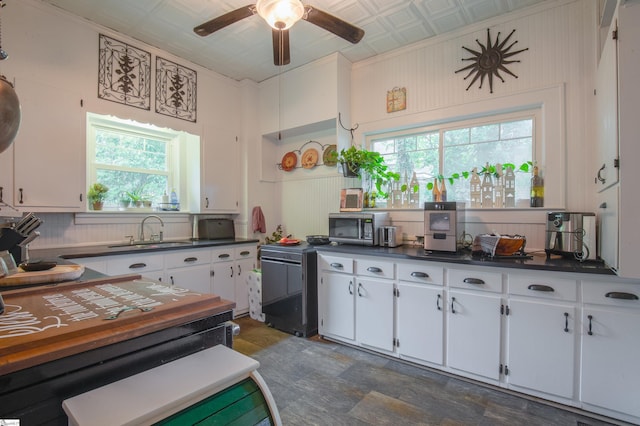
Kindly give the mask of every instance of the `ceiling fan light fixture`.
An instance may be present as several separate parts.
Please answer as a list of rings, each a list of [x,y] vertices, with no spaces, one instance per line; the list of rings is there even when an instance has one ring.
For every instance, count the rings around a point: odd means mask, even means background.
[[[256,5],[256,9],[258,13],[273,29],[284,30],[288,29],[301,19],[304,13],[304,7],[300,0],[257,0]]]

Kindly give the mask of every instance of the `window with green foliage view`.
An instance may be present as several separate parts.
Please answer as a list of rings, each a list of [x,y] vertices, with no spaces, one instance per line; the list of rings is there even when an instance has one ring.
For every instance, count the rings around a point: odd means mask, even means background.
[[[174,154],[177,135],[167,131],[154,129],[137,123],[126,123],[95,117],[89,118],[88,157],[90,183],[99,182],[110,188],[104,205],[117,208],[120,199],[138,200],[149,200],[155,204],[161,202],[163,194],[168,193],[175,187],[174,177],[177,172],[178,162]]]
[[[415,170],[420,186],[420,202],[431,201],[433,196],[427,185],[437,177],[446,179],[448,201],[469,202],[469,180],[467,176],[475,167],[479,172],[488,164],[493,167],[497,164],[514,164],[516,169],[516,199],[529,199],[530,174],[518,171],[519,165],[534,161],[536,111],[530,111],[522,113],[458,122],[375,135],[368,138],[369,149],[380,153],[391,170],[400,174],[402,184],[410,181]]]

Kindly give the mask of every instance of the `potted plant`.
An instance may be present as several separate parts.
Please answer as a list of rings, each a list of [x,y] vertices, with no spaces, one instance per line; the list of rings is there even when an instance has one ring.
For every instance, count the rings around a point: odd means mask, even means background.
[[[364,149],[359,149],[352,145],[347,149],[342,149],[337,156],[337,161],[342,165],[343,171],[345,177],[363,177],[363,175],[370,179],[375,186],[377,190],[378,195],[385,198],[387,194],[381,189],[383,185],[393,180],[397,181],[400,179],[400,175],[389,170],[381,154],[377,152]]]
[[[126,192],[122,192],[120,195],[119,200],[119,205],[121,209],[126,209],[130,206],[131,200],[129,196]]]
[[[106,193],[110,190],[106,185],[99,183],[95,183],[90,186],[87,195],[88,200],[93,210],[102,210],[103,204],[106,197]]]

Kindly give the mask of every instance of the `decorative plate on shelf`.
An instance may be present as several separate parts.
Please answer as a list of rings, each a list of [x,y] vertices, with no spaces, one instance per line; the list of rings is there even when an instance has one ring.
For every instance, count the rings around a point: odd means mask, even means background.
[[[281,162],[281,166],[284,171],[290,171],[294,169],[297,163],[297,155],[293,152],[287,152],[283,157]]]
[[[337,151],[337,145],[333,144],[326,147],[323,153],[323,162],[325,166],[335,166],[337,163],[337,154],[333,154],[338,152]]]
[[[303,168],[308,169],[312,168],[317,164],[318,158],[318,154],[317,150],[313,148],[308,148],[310,149],[305,150],[301,158],[301,163]]]

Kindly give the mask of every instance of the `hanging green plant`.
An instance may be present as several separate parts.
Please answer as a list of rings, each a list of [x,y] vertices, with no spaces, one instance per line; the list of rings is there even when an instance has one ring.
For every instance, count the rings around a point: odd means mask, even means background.
[[[533,161],[528,161],[518,166],[512,163],[501,163],[503,171],[509,168],[518,171],[528,173],[533,169]],[[452,185],[458,180],[463,179],[468,179],[472,172],[472,171],[465,171],[451,174],[448,178],[441,175],[436,176],[439,182],[445,179]],[[496,165],[486,165],[484,166],[476,168],[478,175],[483,175],[488,172],[494,177],[498,177],[498,174]],[[430,181],[427,185],[427,190],[432,190],[434,185]]]
[[[385,163],[384,158],[380,153],[357,148],[353,145],[347,149],[342,149],[339,154],[336,154],[336,159],[342,166],[346,176],[358,177],[362,178],[364,174],[369,177],[376,188],[379,197],[385,198],[389,195],[382,190],[382,186],[392,181],[400,181],[400,174],[390,171]]]

